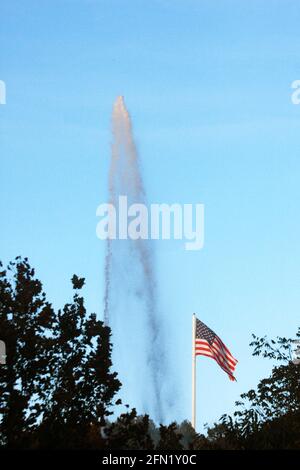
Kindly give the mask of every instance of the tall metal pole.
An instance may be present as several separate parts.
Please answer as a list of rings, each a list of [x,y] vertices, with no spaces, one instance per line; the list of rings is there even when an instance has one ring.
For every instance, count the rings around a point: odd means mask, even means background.
[[[194,313],[192,316],[192,420],[191,422],[194,429],[196,430],[196,358],[195,349],[196,327],[196,317]]]

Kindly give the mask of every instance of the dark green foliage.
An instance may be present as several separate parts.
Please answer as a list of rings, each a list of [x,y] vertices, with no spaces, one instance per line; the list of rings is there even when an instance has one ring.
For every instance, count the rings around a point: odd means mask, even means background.
[[[73,301],[55,314],[42,289],[41,282],[36,279],[34,271],[30,266],[27,259],[17,258],[15,262],[9,264],[8,269],[0,272],[0,325],[1,339],[6,343],[7,357],[6,365],[1,365],[0,388],[0,400],[1,416],[0,420],[1,444],[10,447],[86,447],[90,436],[95,436],[88,442],[100,442],[100,428],[111,413],[110,409],[115,395],[121,386],[116,373],[111,372],[111,356],[110,329],[97,319],[95,314],[87,315],[83,299],[75,290]],[[84,284],[84,280],[74,275],[72,281],[74,288],[79,290]]]
[[[182,436],[181,441],[180,441],[184,449],[188,449],[193,448],[194,443],[196,439],[200,437],[201,436],[197,435],[194,429],[189,421],[185,420],[178,427],[178,431],[181,436]]]
[[[76,275],[74,274],[71,280],[72,284],[74,289],[80,289],[84,286],[85,282],[85,280],[84,278],[80,278]]]
[[[34,270],[30,267],[26,258],[22,260],[19,256],[15,261],[9,264],[8,268],[0,273],[0,325],[1,339],[6,343],[6,365],[1,365],[0,386],[0,402],[1,416],[0,427],[1,443],[11,447],[22,446],[28,437],[43,410],[43,405],[40,401],[40,397],[45,395],[48,388],[51,372],[50,362],[52,341],[50,337],[54,321],[54,313],[43,292],[41,282],[34,278]]]
[[[132,449],[136,450],[141,449],[148,449],[150,450],[154,448],[154,444],[150,434],[150,424],[148,415],[141,416],[137,416],[136,410],[132,409],[130,413],[123,414],[113,423],[112,423],[108,429],[108,441],[110,449]]]
[[[219,424],[208,430],[209,443],[217,448],[240,449],[259,449],[300,448],[300,366],[292,361],[292,340],[284,338],[269,341],[266,337],[258,338],[253,335],[253,340],[251,344],[254,348],[253,356],[261,355],[266,358],[279,361],[279,365],[274,367],[270,376],[260,381],[256,390],[253,389],[241,395],[241,400],[235,404],[238,408],[233,417],[224,414]],[[300,329],[296,336],[300,338]]]
[[[10,448],[131,449],[163,450],[198,449],[300,449],[300,365],[292,360],[292,340],[284,338],[273,340],[252,336],[253,356],[261,355],[279,363],[273,367],[270,376],[260,381],[257,387],[241,395],[241,399],[233,416],[224,415],[218,423],[207,429],[206,436],[196,434],[189,422],[156,426],[147,415],[138,416],[135,409],[122,414],[113,422],[109,422],[113,407],[122,405],[121,399],[116,397],[121,385],[112,367],[111,355],[112,350],[110,329],[97,319],[95,314],[88,314],[79,291],[85,285],[85,280],[75,275],[71,279],[74,290],[73,300],[56,313],[47,300],[40,281],[35,278],[35,273],[26,260],[19,257],[4,270],[0,262],[0,338],[6,345],[6,365],[0,364],[0,445]],[[297,335],[300,339],[300,329]]]
[[[170,450],[179,449],[177,450],[183,449],[183,444],[182,446],[181,440],[183,436],[182,435],[179,431],[178,427],[176,423],[172,423],[168,426],[166,426],[160,425],[160,438],[157,446],[157,450]]]
[[[69,423],[70,427],[92,423],[104,425],[106,419],[111,413],[110,408],[113,403],[113,397],[120,388],[120,383],[117,378],[117,374],[109,371],[112,365],[111,356],[110,329],[101,322],[96,320],[95,314],[88,316],[85,309],[83,299],[75,292],[72,304],[67,304],[62,311],[58,312],[57,320],[54,331],[55,339],[55,347],[53,351],[54,365],[52,378],[54,383],[53,392],[47,402],[47,409],[43,419],[65,423]]]

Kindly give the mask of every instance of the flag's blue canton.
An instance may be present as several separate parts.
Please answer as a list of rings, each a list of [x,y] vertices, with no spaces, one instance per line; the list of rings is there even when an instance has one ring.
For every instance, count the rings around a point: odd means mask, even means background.
[[[216,336],[216,334],[209,328],[203,323],[200,320],[196,319],[196,339],[201,339],[206,340],[211,346]]]

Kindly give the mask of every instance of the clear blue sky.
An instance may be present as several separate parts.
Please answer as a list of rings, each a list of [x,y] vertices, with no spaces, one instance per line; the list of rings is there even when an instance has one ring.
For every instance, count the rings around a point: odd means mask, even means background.
[[[74,272],[87,278],[85,292],[88,308],[102,316],[104,243],[96,238],[96,206],[107,199],[107,174],[111,138],[110,121],[112,103],[117,95],[123,94],[133,119],[149,200],[153,202],[205,203],[205,246],[201,252],[187,252],[180,242],[157,242],[157,263],[161,306],[168,335],[168,348],[177,404],[169,413],[168,420],[190,418],[190,368],[191,314],[195,311],[201,319],[217,332],[239,360],[236,384],[231,383],[214,362],[204,358],[198,358],[198,428],[231,410],[240,393],[255,385],[272,365],[252,357],[249,345],[251,333],[293,336],[299,323],[300,237],[299,201],[300,191],[300,107],[291,103],[291,82],[300,78],[300,5],[298,0],[247,0],[58,0],[1,0],[1,38],[0,77],[7,85],[7,104],[0,107],[1,199],[1,257],[5,262],[19,254],[28,256],[54,305],[58,306],[71,299],[70,277]],[[133,387],[126,398],[134,407],[136,391]],[[125,360],[121,371],[127,371]]]

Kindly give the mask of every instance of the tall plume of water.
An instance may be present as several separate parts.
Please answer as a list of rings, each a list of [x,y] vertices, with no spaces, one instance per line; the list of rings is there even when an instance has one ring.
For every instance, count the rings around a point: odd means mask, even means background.
[[[104,321],[113,327],[114,347],[121,371],[121,381],[126,389],[135,389],[135,400],[139,401],[137,405],[138,411],[150,413],[157,421],[163,420],[163,411],[161,395],[162,383],[166,372],[162,336],[162,327],[157,305],[157,298],[154,268],[154,254],[151,240],[140,239],[136,240],[114,240],[108,239],[106,248],[105,273]],[[131,119],[125,105],[123,97],[119,96],[114,103],[112,117],[112,126],[113,138],[109,176],[109,190],[110,202],[117,208],[119,195],[126,195],[129,203],[146,203],[146,199],[137,150],[133,138]],[[122,371],[126,362],[126,373]]]

